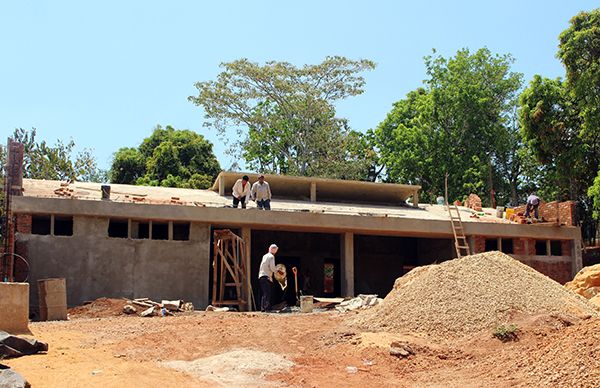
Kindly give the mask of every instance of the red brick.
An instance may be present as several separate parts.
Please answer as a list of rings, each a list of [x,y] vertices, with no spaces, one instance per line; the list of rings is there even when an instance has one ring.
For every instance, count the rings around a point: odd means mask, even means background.
[[[17,214],[16,217],[16,231],[19,233],[27,234],[31,234],[31,230],[32,216],[29,214]]]

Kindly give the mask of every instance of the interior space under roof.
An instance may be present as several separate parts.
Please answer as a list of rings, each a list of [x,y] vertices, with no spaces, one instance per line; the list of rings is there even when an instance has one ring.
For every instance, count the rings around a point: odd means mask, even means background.
[[[311,189],[315,191],[317,201],[364,203],[383,203],[396,204],[404,202],[409,198],[417,196],[421,186],[384,183],[305,177],[265,174],[265,179],[269,184],[274,197],[307,200],[311,200]],[[230,195],[235,181],[245,175],[249,176],[251,184],[257,181],[260,174],[233,172],[221,172],[216,179],[211,189],[223,195]]]

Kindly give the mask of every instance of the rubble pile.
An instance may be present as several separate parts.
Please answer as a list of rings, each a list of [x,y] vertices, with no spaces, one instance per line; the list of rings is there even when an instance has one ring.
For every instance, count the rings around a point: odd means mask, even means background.
[[[599,310],[585,299],[571,292],[558,283],[527,266],[500,252],[488,252],[448,261],[435,265],[417,267],[402,277],[397,279],[392,290],[380,305],[362,312],[354,319],[354,323],[368,331],[415,332],[429,336],[433,339],[448,339],[464,337],[492,329],[500,324],[508,322],[512,313],[519,312],[526,314],[561,314],[577,318],[587,318],[600,315]]]
[[[68,310],[70,318],[96,318],[127,315],[132,315],[144,317],[174,315],[174,313],[183,312],[194,311],[194,307],[192,303],[181,300],[163,300],[159,303],[148,298],[124,299],[103,298],[99,298],[89,303]]]
[[[600,264],[590,266],[586,267],[579,271],[573,280],[565,284],[565,287],[584,297],[600,308]]]
[[[357,297],[343,301],[338,305],[334,308],[339,311],[343,312],[356,310],[369,308],[380,304],[383,300],[382,298],[378,298],[378,296],[373,294],[359,294]]]

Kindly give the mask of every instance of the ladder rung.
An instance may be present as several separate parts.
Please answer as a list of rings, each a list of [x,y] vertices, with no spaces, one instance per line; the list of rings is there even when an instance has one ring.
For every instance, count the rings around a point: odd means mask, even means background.
[[[241,283],[237,283],[233,282],[234,283],[224,283],[224,286],[236,286],[241,285]]]
[[[464,246],[458,245],[457,248],[462,249],[469,249],[469,247],[468,246]]]

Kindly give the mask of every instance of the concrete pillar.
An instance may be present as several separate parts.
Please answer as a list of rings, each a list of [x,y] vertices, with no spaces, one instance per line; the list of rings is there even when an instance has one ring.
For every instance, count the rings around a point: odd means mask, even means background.
[[[354,297],[354,234],[347,232],[341,235],[341,250],[340,254],[341,274],[341,293],[343,297],[349,296]]]
[[[168,223],[168,240],[171,241],[173,240],[173,223],[174,222],[170,221]]]
[[[572,240],[572,274],[572,278],[581,270],[583,266],[582,263],[582,254],[581,239],[574,239],[576,240]]]
[[[419,194],[418,190],[415,190],[413,194],[413,199],[412,197],[413,203],[413,207],[418,207],[419,201]]]
[[[245,244],[246,270],[247,283],[245,292],[249,299],[248,311],[251,311],[254,306],[252,306],[252,296],[253,292],[252,287],[252,281],[258,281],[257,276],[253,276],[251,269],[252,258],[251,257],[251,227],[242,227],[241,234]]]
[[[222,176],[220,176],[218,180],[219,196],[225,196],[225,184],[224,180]]]
[[[315,202],[317,201],[316,192],[316,182],[311,182],[310,187],[310,200],[311,202]]]

